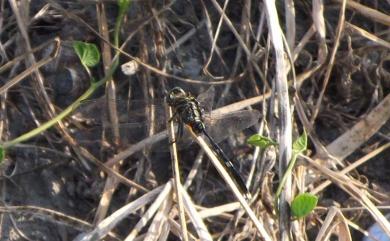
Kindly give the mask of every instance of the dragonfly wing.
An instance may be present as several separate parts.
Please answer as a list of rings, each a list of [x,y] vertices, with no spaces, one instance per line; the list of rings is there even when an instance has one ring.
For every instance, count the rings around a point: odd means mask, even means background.
[[[209,114],[204,116],[206,130],[210,137],[217,143],[218,143],[230,136],[235,134],[255,124],[259,121],[260,116],[260,112],[256,110],[244,110],[222,115],[211,115]],[[178,141],[178,145],[179,149],[184,149],[193,143],[193,138],[189,132],[187,128],[185,128],[184,134]]]
[[[120,123],[142,123],[153,122],[157,126],[156,130],[160,130],[166,126],[165,117],[164,99],[156,99],[148,101],[142,100],[123,100],[125,99],[111,100],[103,97],[96,99],[83,101],[81,105],[76,109],[74,110],[73,117],[80,120],[97,125],[101,125],[111,123],[108,109],[115,105],[118,121]],[[215,90],[214,86],[209,88],[209,89],[201,94],[197,98],[201,106],[201,107],[205,109],[206,113],[210,112],[214,100]]]
[[[100,150],[104,146],[108,146],[118,142],[121,147],[127,147],[136,144],[151,135],[147,126],[145,123],[127,123],[118,125],[119,138],[114,135],[115,131],[114,126],[106,124],[104,125],[88,127],[84,127],[81,129],[73,129],[73,137],[78,141],[79,145],[91,150],[96,148]],[[154,152],[170,152],[168,137],[155,143],[148,147],[148,150]],[[180,150],[188,148],[193,142],[193,140],[185,127],[183,136],[181,137],[176,136],[177,143]],[[175,133],[177,133],[177,125],[175,125]]]
[[[208,133],[217,143],[236,133],[253,125],[258,122],[261,115],[259,111],[255,110],[242,110],[240,111],[236,111],[228,114],[215,116],[216,115],[209,115],[204,117],[205,121],[206,129]]]
[[[207,113],[211,112],[212,107],[213,107],[215,95],[215,88],[212,86],[204,92],[198,95],[197,99],[200,105],[205,111]]]
[[[75,138],[82,144],[88,145],[92,144],[101,146],[103,144],[102,139],[107,143],[114,143],[120,141],[121,146],[126,146],[137,143],[145,138],[161,131],[166,128],[164,103],[162,99],[147,102],[142,100],[134,100],[130,101],[120,100],[107,100],[103,97],[98,99],[84,101],[80,107],[75,110],[73,116],[82,123],[82,127],[74,130]],[[113,125],[109,120],[108,107],[113,105],[116,106],[118,125]],[[158,149],[168,149],[168,144],[164,144],[164,147]]]
[[[107,108],[108,104],[107,101],[114,102],[117,109],[119,126],[120,140],[125,145],[133,144],[148,136],[161,131],[166,128],[164,100],[158,99],[148,102],[141,100],[131,100],[127,101],[121,100],[108,100],[104,97],[99,99],[84,101],[81,106],[74,111],[73,117],[86,123],[88,127],[82,130],[76,130],[78,140],[93,142],[102,140],[103,133],[110,139],[114,132],[114,128],[109,120]],[[205,119],[206,129],[216,142],[219,142],[231,135],[240,131],[256,123],[260,116],[260,112],[253,110],[245,110],[218,116],[212,115],[205,115]],[[210,111],[214,99],[215,89],[212,87],[198,97],[201,104]],[[177,140],[179,149],[183,149],[193,142],[192,137],[185,128],[184,136]],[[168,141],[165,140],[153,146],[153,151],[168,151]]]
[[[142,140],[143,140],[146,135],[147,131],[145,125],[141,125],[136,123],[120,125],[119,127],[119,136],[113,133],[118,133],[118,132],[114,131],[113,126],[105,125],[107,126],[82,127],[77,129],[73,129],[72,133],[73,138],[78,142],[78,146],[82,147],[86,149],[95,155],[99,156],[103,153],[107,153],[107,151],[113,151],[118,152],[117,148],[125,148],[137,143]]]
[[[147,102],[143,100],[108,100],[104,97],[102,98],[84,101],[74,112],[73,117],[95,125],[110,125],[108,108],[114,106],[116,107],[117,118],[119,124],[136,123],[142,123],[146,126],[148,122],[153,122],[157,125],[159,130],[165,125],[165,111],[163,107],[163,100],[160,99]]]

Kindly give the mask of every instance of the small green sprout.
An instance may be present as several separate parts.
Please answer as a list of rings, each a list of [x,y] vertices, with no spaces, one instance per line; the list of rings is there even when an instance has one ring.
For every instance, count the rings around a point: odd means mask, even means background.
[[[296,158],[296,157],[307,149],[307,135],[305,129],[303,133],[293,144],[292,149],[292,153],[293,157],[292,159]]]
[[[123,14],[126,10],[127,12],[127,10],[129,6],[131,1],[129,0],[118,0],[118,4],[120,15]]]
[[[295,197],[291,204],[291,211],[292,215],[296,218],[302,218],[306,216],[317,206],[318,198],[318,197],[309,193],[302,193]]]
[[[276,191],[275,206],[277,206],[278,200],[280,195],[287,180],[287,179],[291,174],[296,162],[298,155],[305,151],[307,148],[307,134],[305,130],[304,130],[303,134],[297,139],[294,142],[292,148],[292,155],[291,159],[283,176]]]
[[[2,163],[5,158],[5,150],[1,145],[0,147],[0,163]]]
[[[278,143],[270,138],[268,137],[263,136],[258,134],[255,134],[248,138],[247,143],[252,145],[257,146],[264,149],[272,145],[276,146]]]
[[[100,54],[99,50],[95,44],[87,43],[79,41],[75,41],[73,44],[73,47],[81,62],[84,66],[89,67],[93,67],[99,63],[100,61]]]

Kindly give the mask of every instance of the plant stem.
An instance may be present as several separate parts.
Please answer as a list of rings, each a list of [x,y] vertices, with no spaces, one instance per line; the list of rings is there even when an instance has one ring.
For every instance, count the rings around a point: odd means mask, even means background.
[[[123,2],[122,4],[120,0],[118,1],[119,9],[119,13],[117,18],[116,19],[114,30],[114,46],[119,49],[120,28],[121,26],[124,18],[128,9],[130,4],[130,0],[123,0]],[[118,66],[119,62],[119,58],[118,58],[114,60],[113,63],[114,68],[116,68]],[[116,50],[116,54],[118,55],[119,54],[119,50]]]
[[[106,76],[102,79],[96,82],[92,81],[90,86],[83,95],[82,95],[74,102],[65,109],[59,114],[55,117],[42,125],[10,141],[5,142],[0,145],[0,147],[5,149],[13,146],[21,142],[23,142],[37,135],[50,128],[68,115],[78,107],[79,107],[81,103],[92,95],[96,89],[102,85],[111,78],[117,67],[119,63],[119,51],[116,51],[116,55],[114,57],[109,71]],[[119,15],[116,20],[115,28],[114,33],[114,44],[117,48],[119,45],[119,38],[120,28],[122,23],[130,4],[130,0],[124,0],[123,4],[119,4]],[[84,67],[88,73],[90,78],[92,78],[88,67],[84,65]]]
[[[37,135],[50,128],[58,122],[60,121],[68,115],[78,107],[79,107],[81,103],[92,95],[96,89],[105,83],[109,79],[110,79],[115,70],[114,65],[112,65],[107,75],[102,79],[97,82],[91,81],[91,86],[87,89],[85,93],[79,97],[79,98],[60,113],[57,116],[38,127],[10,141],[5,142],[0,145],[3,149],[9,148],[17,144],[25,141]],[[116,60],[118,56],[114,57],[114,61]]]
[[[297,154],[293,153],[291,159],[283,176],[278,186],[275,196],[275,200],[274,202],[276,210],[278,206],[277,204],[279,199],[279,197],[282,191],[287,179],[289,175],[291,175],[293,168],[295,165],[297,157]]]

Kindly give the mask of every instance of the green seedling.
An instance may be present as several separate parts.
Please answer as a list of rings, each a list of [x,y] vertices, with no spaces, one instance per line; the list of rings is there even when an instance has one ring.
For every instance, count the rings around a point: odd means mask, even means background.
[[[91,81],[90,87],[86,90],[84,94],[82,95],[74,102],[66,108],[63,111],[53,118],[40,126],[14,139],[10,141],[2,143],[2,148],[6,149],[31,138],[37,135],[50,128],[56,124],[68,115],[74,110],[79,107],[82,102],[88,98],[94,93],[96,89],[102,85],[109,79],[110,79],[114,71],[114,68],[110,68],[108,74],[102,79],[96,82]],[[100,59],[100,54],[98,51],[98,56],[94,57]],[[87,45],[80,44],[79,47],[85,46]],[[84,49],[80,51],[85,51]],[[81,59],[80,57],[80,61],[82,61]],[[84,67],[85,66],[83,62]]]
[[[66,108],[60,113],[57,116],[38,127],[12,140],[0,144],[0,161],[4,159],[6,149],[25,141],[35,136],[52,127],[76,109],[82,102],[90,97],[94,93],[96,89],[103,85],[107,81],[111,79],[119,63],[119,51],[117,51],[113,59],[110,67],[103,79],[97,80],[96,82],[92,76],[89,68],[96,66],[100,61],[100,52],[95,44],[75,41],[73,47],[81,62],[91,79],[90,83],[91,83],[90,87],[73,103]],[[119,47],[119,38],[120,28],[127,11],[130,5],[130,0],[118,0],[119,13],[116,20],[114,35],[114,43],[115,47]]]
[[[291,204],[291,213],[294,218],[302,218],[308,215],[317,206],[318,198],[318,197],[309,193],[302,193],[295,197]]]
[[[307,147],[307,134],[305,130],[304,130],[303,134],[293,143],[292,150],[292,162],[294,159],[294,163],[298,155],[306,151]]]
[[[275,202],[276,204],[278,200],[282,190],[289,175],[290,176],[291,175],[293,168],[295,165],[298,155],[305,151],[307,148],[307,135],[305,131],[303,133],[293,144],[292,156],[285,173],[284,174],[280,182],[276,192],[276,198]]]
[[[118,11],[118,15],[116,19],[114,30],[114,34],[113,39],[114,37],[114,41],[113,43],[116,48],[119,48],[120,34],[120,32],[121,26],[128,10],[129,9],[131,0],[118,0],[118,6],[119,10]],[[117,67],[119,63],[119,59],[117,59],[117,60],[113,62],[113,64],[116,68]],[[119,54],[119,50],[118,51],[117,49],[116,54]]]
[[[118,4],[119,10],[118,16],[116,19],[115,31],[114,36],[114,43],[117,47],[119,44],[119,33],[120,27],[127,12],[129,8],[131,0],[118,0]]]
[[[78,56],[83,66],[87,68],[96,66],[100,61],[100,54],[99,50],[95,44],[87,43],[79,41],[75,41],[73,44],[73,48],[76,53]]]
[[[307,150],[307,135],[305,130],[302,135],[293,143],[292,156],[287,168],[280,182],[275,195],[275,207],[277,207],[279,197],[284,187],[288,177],[291,176],[292,171],[294,167],[298,156],[302,153]],[[294,216],[298,218],[306,216],[309,213],[314,209],[317,203],[317,197],[310,194],[302,194],[297,196],[294,200],[292,204],[292,212]]]
[[[255,134],[248,138],[247,143],[252,145],[257,146],[264,149],[268,147],[274,145],[272,146],[277,146],[278,144],[277,142],[268,137],[263,136],[258,134]]]
[[[5,150],[1,145],[0,147],[0,163],[2,163],[5,158]]]
[[[88,74],[89,77],[91,81],[91,83],[95,82],[95,80],[92,76],[90,69],[90,67],[93,67],[97,65],[100,61],[100,54],[99,50],[95,44],[88,43],[79,41],[75,41],[73,44],[73,48],[79,58],[81,63]]]

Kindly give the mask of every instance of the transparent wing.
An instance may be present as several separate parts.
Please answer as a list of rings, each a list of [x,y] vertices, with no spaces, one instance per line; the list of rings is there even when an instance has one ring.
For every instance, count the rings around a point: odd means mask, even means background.
[[[155,133],[162,131],[166,127],[164,105],[163,99],[156,100],[149,102],[138,100],[127,101],[123,100],[107,100],[103,97],[98,99],[90,100],[83,102],[81,106],[74,111],[73,117],[78,120],[81,124],[79,128],[75,129],[74,136],[82,146],[88,147],[95,145],[100,145],[113,143],[117,143],[123,146],[134,144]],[[117,125],[110,121],[108,106],[116,106],[116,118],[119,124]]]
[[[158,126],[165,125],[165,116],[164,99],[154,99],[149,101],[141,100],[107,100],[105,97],[97,99],[89,100],[84,101],[74,112],[73,117],[87,121],[96,125],[102,125],[110,123],[108,109],[112,106],[116,106],[116,110],[119,123],[127,123],[155,121]],[[202,93],[197,98],[201,106],[205,111],[206,113],[210,112],[214,102],[215,90],[214,86],[209,88],[209,89]]]
[[[198,95],[197,99],[200,105],[204,110],[207,113],[211,112],[212,107],[213,107],[215,95],[215,88],[212,86],[204,92]]]
[[[143,123],[146,125],[148,121],[154,120],[159,125],[165,124],[164,99],[157,99],[148,102],[143,100],[108,100],[105,98],[98,98],[100,99],[88,100],[83,102],[74,112],[73,117],[92,125],[107,125],[111,124],[109,113],[109,109],[111,106],[115,106],[117,115],[118,123],[122,124],[125,123]]]
[[[84,123],[80,128],[74,130],[74,137],[82,144],[103,145],[102,140],[110,142],[119,142],[122,146],[126,146],[137,143],[147,137],[166,129],[165,112],[163,99],[155,100],[148,102],[142,100],[124,101],[123,100],[115,101],[117,108],[118,126],[113,125],[109,120],[107,108],[108,104],[106,98],[102,98],[89,101],[86,101],[74,112],[73,117]],[[255,110],[243,110],[220,116],[206,114],[204,116],[206,130],[217,143],[230,136],[258,122],[261,114]],[[185,128],[184,135],[177,140],[179,149],[187,148],[193,141],[192,137]],[[214,96],[214,88],[211,88],[198,97],[200,103],[208,103],[208,107],[212,105]],[[169,151],[168,141],[164,140],[154,145],[152,151]],[[113,134],[118,133],[119,137]],[[113,100],[108,101],[113,102]],[[211,109],[211,107],[206,108]]]
[[[227,114],[221,115],[215,116],[217,115],[205,115],[204,117],[206,128],[206,130],[209,134],[214,140],[214,141],[218,143],[230,136],[257,123],[258,123],[261,115],[259,111],[255,110],[240,110],[242,111],[237,111]]]

